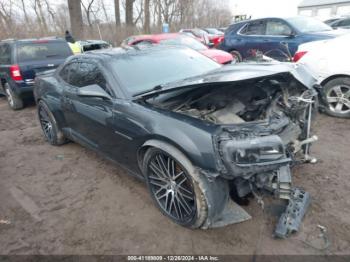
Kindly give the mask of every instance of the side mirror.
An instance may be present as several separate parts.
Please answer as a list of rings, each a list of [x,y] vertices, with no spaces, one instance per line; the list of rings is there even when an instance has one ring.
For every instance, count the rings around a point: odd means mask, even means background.
[[[101,98],[109,100],[113,99],[112,98],[105,90],[98,85],[97,84],[93,84],[93,85],[86,86],[79,89],[78,92],[78,96],[85,97],[94,97]]]
[[[296,33],[294,32],[289,33],[291,34],[285,35],[290,38],[295,38],[296,37]]]

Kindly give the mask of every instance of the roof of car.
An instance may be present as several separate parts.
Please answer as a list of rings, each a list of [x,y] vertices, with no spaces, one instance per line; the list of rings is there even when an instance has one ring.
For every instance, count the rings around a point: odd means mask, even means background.
[[[108,42],[101,40],[79,40],[81,41],[77,41],[80,45],[84,45],[97,44],[109,44]]]
[[[146,40],[150,39],[157,42],[164,40],[177,38],[178,37],[183,35],[179,33],[162,33],[164,34],[143,35],[139,35],[133,36],[134,39],[138,41],[142,40]]]
[[[58,37],[45,37],[43,38],[37,38],[21,39],[5,39],[0,41],[1,42],[17,42],[28,43],[32,42],[49,41],[66,41],[65,39]]]

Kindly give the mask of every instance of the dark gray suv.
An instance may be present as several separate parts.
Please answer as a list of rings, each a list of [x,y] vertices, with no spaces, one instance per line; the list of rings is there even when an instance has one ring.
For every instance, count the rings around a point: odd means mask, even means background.
[[[65,59],[73,54],[68,44],[64,39],[54,38],[42,38],[44,39],[6,40],[0,42],[0,93],[6,96],[10,107],[15,110],[23,108],[25,99],[33,96],[33,87],[36,74],[45,71],[56,68],[65,61]]]

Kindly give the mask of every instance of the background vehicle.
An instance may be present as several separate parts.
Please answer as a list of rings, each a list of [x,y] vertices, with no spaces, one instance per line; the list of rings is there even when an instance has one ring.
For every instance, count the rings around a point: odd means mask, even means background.
[[[336,29],[340,28],[345,29],[350,29],[350,17],[346,18],[338,19],[328,24],[333,28]]]
[[[350,118],[350,55],[347,51],[350,44],[350,34],[349,34],[330,40],[313,42],[300,45],[298,50],[294,58],[294,61],[307,66],[313,71],[315,76],[318,78],[318,82],[322,87],[321,91],[323,100],[321,99],[325,112],[332,116]]]
[[[221,50],[214,49],[210,49],[196,39],[190,36],[185,35],[178,33],[174,33],[172,34],[166,34],[146,35],[132,36],[123,42],[124,47],[126,45],[132,46],[135,45],[148,43],[151,44],[159,44],[168,45],[183,46],[188,47],[197,51],[208,57],[221,64],[227,64],[232,63],[233,59],[232,55],[228,53]]]
[[[308,42],[326,39],[330,39],[342,34],[344,32],[337,32],[327,25],[315,19],[306,17],[294,17],[285,19],[277,18],[268,18],[245,21],[231,25],[225,32],[225,38],[220,47],[221,49],[231,53],[237,60],[241,61],[249,56],[251,50],[253,49],[261,51],[265,55],[277,60],[286,61],[295,54],[299,45],[303,43]]]
[[[240,207],[229,199],[230,189],[240,197],[253,193],[273,195],[286,201],[286,212],[281,217],[276,233],[280,237],[286,237],[290,233],[297,230],[308,206],[309,196],[306,192],[292,187],[290,165],[306,159],[301,145],[309,144],[312,138],[308,137],[311,115],[307,113],[313,105],[307,101],[313,97],[314,90],[309,87],[302,69],[289,65],[244,65],[222,66],[190,48],[157,46],[146,48],[129,48],[98,51],[72,57],[53,74],[47,74],[36,78],[35,96],[38,106],[38,115],[46,140],[54,145],[63,144],[67,138],[97,151],[115,161],[146,182],[154,202],[163,214],[180,225],[193,228],[203,228],[218,227],[247,220],[251,217]]]
[[[10,107],[15,110],[23,108],[23,101],[25,98],[34,96],[32,92],[36,73],[45,71],[50,69],[54,69],[64,62],[66,58],[72,55],[72,51],[65,40],[56,38],[47,38],[43,39],[8,40],[0,41],[0,74],[1,86],[0,90],[6,95]]]
[[[341,19],[342,18],[337,17],[339,18],[331,18],[327,20],[323,21],[324,23],[330,26],[331,26],[331,24]]]
[[[221,31],[215,28],[204,28],[202,29],[208,33],[208,34],[213,35],[220,35],[218,36],[223,35],[225,34]]]
[[[179,32],[190,36],[195,38],[199,40],[200,42],[209,47],[213,47],[213,43],[210,42],[209,35],[208,33],[201,29],[197,29],[197,28],[195,29],[181,29]]]
[[[81,53],[87,52],[90,51],[103,49],[110,48],[113,46],[111,44],[105,41],[101,40],[86,40],[82,41],[77,41],[77,42],[81,49]]]
[[[221,31],[215,28],[203,28],[203,30],[207,32],[209,34],[209,38],[210,44],[211,42],[216,49],[219,45],[220,45],[224,38],[224,33]]]

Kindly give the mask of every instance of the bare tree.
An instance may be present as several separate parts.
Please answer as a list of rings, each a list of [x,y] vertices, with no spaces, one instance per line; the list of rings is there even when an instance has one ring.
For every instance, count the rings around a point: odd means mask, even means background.
[[[137,32],[160,32],[162,23],[165,22],[169,23],[171,31],[176,31],[185,27],[191,28],[198,27],[217,27],[226,26],[230,24],[232,16],[227,0],[0,0],[0,38],[38,37],[52,35],[62,35],[62,32],[70,27],[73,35],[77,39],[101,37],[107,40],[115,43],[119,43],[128,36]],[[113,20],[109,10],[109,3],[115,4],[115,23]],[[127,22],[125,26],[121,23],[123,21]],[[121,17],[125,14],[125,20]],[[89,30],[85,31],[86,26]]]
[[[126,0],[125,3],[125,19],[126,25],[130,27],[130,26],[134,26],[133,14],[134,4],[135,0]]]
[[[121,22],[120,7],[120,1],[118,0],[114,0],[115,10],[115,16],[116,26],[119,27],[121,26]]]
[[[13,24],[13,1],[11,0],[7,1],[6,2],[6,3],[1,1],[0,4],[0,27],[1,31],[5,33],[7,38],[8,37],[9,37],[12,31],[14,25]]]
[[[150,0],[145,0],[144,5],[144,14],[145,18],[144,19],[144,32],[147,34],[149,34],[151,30],[150,27]]]
[[[79,0],[68,0],[68,4],[69,12],[70,17],[71,29],[73,36],[77,38],[82,39],[84,34],[83,31],[83,23],[82,16],[81,1]]]
[[[41,30],[45,33],[49,32],[48,31],[48,27],[46,19],[46,15],[44,15],[43,7],[42,4],[42,0],[34,0],[33,4],[32,5],[34,11],[36,15],[38,23],[39,23]]]
[[[82,4],[82,5],[84,9],[86,16],[87,21],[90,28],[92,28],[93,24],[93,21],[92,21],[94,14],[94,12],[98,12],[95,10],[93,10],[93,5],[95,1],[96,0],[88,0],[86,6],[83,1]]]
[[[24,1],[25,0],[21,0],[21,7],[23,11],[24,16],[26,24],[29,25],[30,21],[27,13],[26,8]]]

